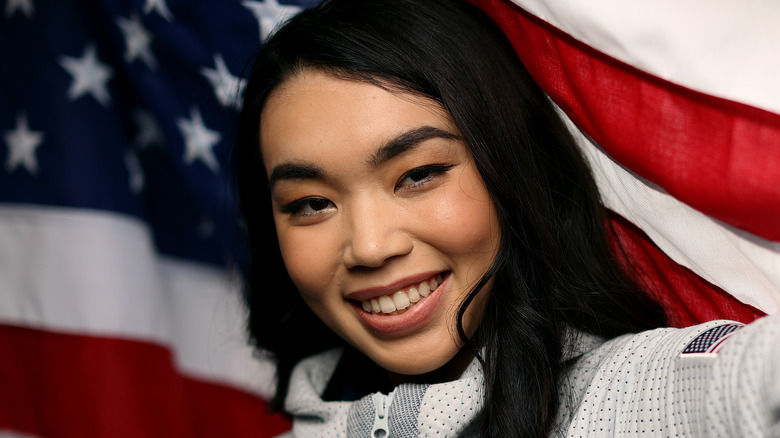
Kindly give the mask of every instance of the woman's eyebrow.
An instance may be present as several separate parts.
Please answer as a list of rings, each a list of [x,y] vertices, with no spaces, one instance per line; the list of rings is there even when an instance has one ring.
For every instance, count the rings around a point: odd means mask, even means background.
[[[390,140],[376,151],[369,160],[374,167],[378,167],[384,163],[414,148],[424,141],[432,138],[459,139],[459,136],[441,129],[429,126],[423,126],[405,132]]]
[[[377,150],[369,160],[374,167],[378,167],[384,163],[402,154],[407,152],[426,140],[433,138],[460,139],[458,135],[430,126],[423,126],[405,132],[391,139]],[[274,167],[269,178],[269,189],[279,180],[302,179],[324,179],[325,173],[321,168],[313,164],[283,163]]]
[[[310,164],[302,164],[284,163],[274,167],[269,178],[269,188],[272,188],[277,181],[288,179],[324,179],[324,173],[321,168]]]

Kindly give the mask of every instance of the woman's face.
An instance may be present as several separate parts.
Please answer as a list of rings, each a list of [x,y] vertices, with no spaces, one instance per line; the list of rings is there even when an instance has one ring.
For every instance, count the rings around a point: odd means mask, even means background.
[[[461,346],[456,330],[456,313],[464,298],[490,266],[498,251],[500,232],[494,206],[467,147],[444,110],[435,102],[408,94],[392,93],[368,83],[342,80],[311,70],[292,77],[271,94],[261,115],[261,153],[269,176],[274,218],[280,246],[288,273],[307,304],[331,329],[386,370],[403,375],[417,375],[437,370],[455,357]],[[481,321],[487,290],[483,290],[470,306],[463,320],[466,332],[471,335]]]

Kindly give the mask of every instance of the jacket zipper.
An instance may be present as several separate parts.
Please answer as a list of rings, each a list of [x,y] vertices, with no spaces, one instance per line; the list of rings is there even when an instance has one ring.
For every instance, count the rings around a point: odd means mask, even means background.
[[[373,400],[375,407],[375,416],[373,428],[371,433],[371,437],[376,438],[390,438],[388,422],[388,417],[390,406],[394,398],[394,390],[386,396],[380,393],[373,394]]]

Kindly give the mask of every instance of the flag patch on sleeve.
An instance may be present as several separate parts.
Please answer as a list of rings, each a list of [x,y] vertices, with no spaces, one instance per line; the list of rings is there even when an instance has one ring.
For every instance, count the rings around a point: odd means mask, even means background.
[[[743,324],[734,323],[730,323],[711,328],[701,333],[689,343],[681,353],[682,356],[699,355],[705,355],[716,354],[723,344],[731,335],[744,326]]]

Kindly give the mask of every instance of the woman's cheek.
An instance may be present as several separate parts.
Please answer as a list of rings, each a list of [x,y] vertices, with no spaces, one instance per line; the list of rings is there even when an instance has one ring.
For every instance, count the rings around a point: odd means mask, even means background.
[[[324,230],[315,231],[308,228],[292,228],[279,231],[278,236],[283,260],[291,279],[301,293],[311,298],[316,298],[326,290],[333,282],[333,277],[337,268],[338,252],[335,246],[336,239],[331,236]]]
[[[481,181],[470,178],[463,178],[459,182],[456,190],[449,190],[436,200],[432,209],[428,211],[429,229],[438,236],[438,241],[451,251],[461,252],[489,252],[495,246],[496,238],[500,234],[499,227],[492,203]],[[435,218],[435,225],[429,220]]]

